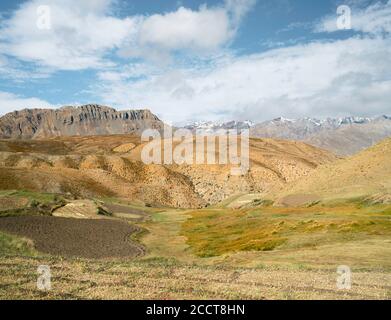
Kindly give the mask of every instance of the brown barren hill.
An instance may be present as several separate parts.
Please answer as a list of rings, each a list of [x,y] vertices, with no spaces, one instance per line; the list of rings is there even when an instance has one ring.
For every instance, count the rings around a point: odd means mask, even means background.
[[[341,159],[335,162],[320,166],[309,174],[292,184],[288,184],[277,196],[282,202],[288,198],[292,199],[292,195],[296,195],[300,197],[311,195],[317,196],[320,199],[327,200],[348,198],[367,197],[375,201],[389,201],[391,192],[391,137],[374,146],[346,159]]]
[[[173,169],[189,177],[193,183],[197,192],[208,204],[216,204],[234,195],[254,193],[263,194],[267,193],[274,188],[281,187],[302,177],[307,175],[319,165],[335,161],[336,157],[331,153],[306,144],[301,142],[270,139],[255,139],[251,138],[249,143],[250,149],[250,170],[245,174],[241,176],[231,175],[231,168],[236,165],[187,165],[173,166]],[[216,159],[220,156],[217,150]]]
[[[146,164],[141,161],[141,152],[146,143],[141,143],[140,137],[129,135],[111,135],[109,136],[99,136],[59,137],[48,139],[20,140],[0,140],[0,189],[22,189],[58,193],[71,193],[78,197],[91,197],[110,196],[142,201],[150,205],[189,208],[195,208],[217,203],[235,194],[250,193],[265,193],[276,187],[281,187],[288,183],[308,174],[319,165],[335,161],[335,156],[330,153],[303,143],[269,139],[250,139],[250,171],[242,176],[235,176],[231,174],[232,165],[175,165]],[[125,153],[117,152],[119,147]],[[131,147],[122,149],[123,145]]]

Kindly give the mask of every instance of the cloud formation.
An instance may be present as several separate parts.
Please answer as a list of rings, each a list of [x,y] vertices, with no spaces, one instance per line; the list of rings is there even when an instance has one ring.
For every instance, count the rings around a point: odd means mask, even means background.
[[[389,35],[391,32],[391,0],[384,2],[378,2],[363,8],[358,7],[353,4],[351,8],[351,26],[352,30],[374,35],[383,36]],[[328,16],[321,20],[321,22],[316,26],[315,31],[320,32],[333,32],[338,31],[336,20],[335,16]]]
[[[179,68],[148,74],[138,80],[128,79],[122,75],[111,79],[106,78],[96,91],[100,93],[103,100],[108,103],[125,107],[130,104],[150,106],[164,118],[176,121],[182,121],[190,119],[233,118],[259,120],[264,120],[283,115],[288,117],[307,116],[329,116],[353,114],[379,114],[389,112],[391,93],[391,83],[389,77],[391,73],[391,39],[352,38],[346,40],[319,42],[272,50],[262,54],[256,54],[239,57],[231,56],[218,57],[215,62],[203,68]]]
[[[22,4],[16,12],[6,21],[1,29],[1,39],[0,51],[23,61],[32,62],[40,66],[50,67],[55,70],[74,70],[103,67],[112,64],[103,58],[107,51],[120,46],[124,40],[134,28],[134,23],[132,19],[120,19],[104,14],[109,8],[111,1],[107,0],[91,1],[76,1],[52,0],[46,1],[34,0]],[[50,15],[50,29],[41,29],[36,26],[43,13],[39,11],[40,6],[48,6]]]
[[[24,61],[34,63],[39,67],[50,67],[53,71],[62,70],[101,69],[115,65],[113,59],[109,59],[108,55],[118,50],[121,56],[160,59],[164,56],[168,57],[171,52],[179,50],[196,51],[201,53],[217,50],[231,40],[235,33],[241,20],[255,2],[254,0],[227,0],[221,5],[214,7],[200,6],[198,10],[193,10],[181,7],[175,11],[162,14],[155,14],[150,16],[136,15],[123,18],[116,17],[112,13],[113,0],[100,0],[96,1],[88,0],[51,0],[43,2],[39,0],[32,0],[22,4],[0,28],[0,52]],[[36,25],[47,12],[49,14],[50,28],[40,28]],[[49,11],[41,10],[43,4]]]
[[[95,97],[103,103],[122,108],[139,107],[148,107],[164,119],[179,122],[188,120],[221,119],[253,120],[259,121],[281,116],[285,117],[389,114],[391,97],[391,0],[359,7],[352,6],[352,27],[354,32],[347,32],[338,39],[319,40],[306,43],[302,41],[283,42],[284,47],[251,54],[236,54],[231,45],[245,16],[255,6],[255,0],[226,0],[215,6],[202,5],[197,9],[180,7],[170,12],[150,15],[139,15],[120,17],[113,14],[113,0],[83,1],[48,0],[44,4],[49,4],[52,12],[52,30],[39,30],[36,26],[36,8],[42,3],[37,0],[32,0],[20,6],[0,28],[0,74],[13,74],[14,78],[49,76],[52,71],[96,69],[96,77],[88,89],[89,95]],[[2,92],[0,105],[9,109],[42,102],[42,106],[47,106],[47,102],[34,98],[29,99]],[[317,29],[327,34],[336,31],[336,15],[326,17],[318,24]],[[15,61],[35,65],[34,74],[19,69]],[[118,60],[115,54],[119,54],[128,60]]]
[[[156,61],[169,60],[170,53],[178,51],[190,51],[194,54],[209,54],[223,47],[232,40],[236,33],[242,19],[255,4],[256,0],[227,0],[221,5],[213,7],[208,7],[204,4],[196,10],[180,7],[176,11],[162,14],[156,14],[149,16],[139,16],[137,31],[132,39],[126,47],[121,50],[121,55],[127,57],[140,57],[150,59]]]
[[[45,108],[54,107],[47,102],[38,98],[27,98],[21,97],[11,93],[7,92],[0,91],[0,112],[3,114],[17,110],[28,108]]]
[[[89,68],[100,68],[113,64],[104,58],[107,51],[120,47],[134,28],[135,22],[130,18],[121,19],[108,15],[112,0],[101,0],[95,1],[89,0],[85,1],[69,0],[51,0],[43,2],[39,0],[34,0],[22,4],[3,25],[0,31],[0,52],[27,62],[32,62],[38,66],[49,67],[55,70],[77,70]],[[43,13],[38,10],[43,5],[47,5],[50,10],[50,29],[38,28],[37,22]]]

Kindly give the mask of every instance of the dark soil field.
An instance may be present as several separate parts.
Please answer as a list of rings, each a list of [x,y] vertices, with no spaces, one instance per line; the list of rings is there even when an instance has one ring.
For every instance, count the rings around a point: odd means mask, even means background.
[[[113,213],[114,215],[115,216],[139,222],[145,221],[150,215],[146,212],[145,211],[134,208],[132,208],[128,206],[118,204],[106,203],[105,202],[105,207],[108,211]]]
[[[11,234],[28,238],[34,241],[34,246],[37,250],[48,254],[72,257],[95,258],[110,258],[135,257],[143,254],[144,248],[131,240],[131,235],[139,229],[125,222],[108,219],[96,220],[72,219],[47,216],[22,216],[20,217],[9,217],[0,219],[0,230]]]

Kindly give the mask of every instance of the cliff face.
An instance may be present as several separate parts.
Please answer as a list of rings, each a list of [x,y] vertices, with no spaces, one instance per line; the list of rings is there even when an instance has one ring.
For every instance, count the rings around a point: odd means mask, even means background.
[[[9,113],[0,118],[0,138],[27,139],[33,139],[54,137],[61,136],[86,136],[134,133],[132,134],[141,134],[144,129],[156,129],[161,130],[164,124],[153,114],[148,110],[140,110],[118,111],[112,108],[98,105],[85,105],[80,107],[64,107],[60,109],[27,109],[20,111]]]

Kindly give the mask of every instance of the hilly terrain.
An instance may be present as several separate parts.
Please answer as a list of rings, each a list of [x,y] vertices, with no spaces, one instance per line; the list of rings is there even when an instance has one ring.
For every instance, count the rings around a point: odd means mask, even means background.
[[[279,198],[283,195],[288,196],[282,199],[283,202],[290,198],[292,204],[293,198],[300,199],[307,203],[310,198],[325,201],[361,198],[371,203],[390,203],[391,199],[391,138],[387,138],[381,142],[353,156],[320,166],[314,170],[307,176],[285,186],[282,192],[277,192]],[[272,196],[276,199],[276,194]]]
[[[147,111],[119,111],[91,105],[77,108],[65,108],[44,114],[45,122],[38,111],[27,110],[7,115],[1,119],[3,136],[0,143],[0,299],[91,299],[371,299],[391,299],[391,223],[390,184],[391,138],[349,157],[341,159],[330,152],[299,140],[299,133],[292,137],[293,141],[268,138],[249,138],[250,171],[238,176],[232,174],[233,164],[145,164],[140,158],[146,143],[140,140],[140,129],[152,127],[161,130],[164,124]],[[53,273],[51,291],[37,290],[37,267],[41,264],[50,266]],[[352,268],[352,288],[341,290],[336,284],[340,265]],[[342,129],[350,131],[353,126],[373,126],[372,121],[363,119],[363,123],[331,124],[330,134]],[[221,129],[248,128],[251,123],[232,123],[217,125]],[[217,145],[211,151],[205,148],[203,157],[222,156]],[[215,127],[209,123],[202,125],[207,130]],[[175,141],[174,150],[181,142]],[[288,122],[282,118],[275,122]]]
[[[59,109],[27,109],[20,111],[16,111],[7,114],[0,118],[0,138],[34,139],[43,138],[71,136],[85,136],[100,135],[123,134],[141,134],[143,130],[148,128],[161,130],[164,124],[153,114],[148,110],[140,110],[118,111],[112,108],[104,106],[90,104],[78,107],[63,107]]]
[[[156,129],[162,132],[164,124],[159,118],[148,110],[136,110],[118,111],[111,107],[89,104],[80,107],[68,106],[57,109],[26,109],[9,113],[0,118],[0,139],[42,139],[55,137],[78,136],[97,136],[119,134],[129,134],[140,135],[146,129]],[[290,119],[280,118],[255,124],[251,121],[241,121],[219,122],[208,121],[189,123],[183,127],[195,133],[198,129],[208,133],[218,130],[226,130],[235,129],[239,133],[244,129],[250,129],[250,136],[257,138],[265,138],[295,140],[302,141],[317,147],[328,150],[340,156],[352,155],[374,144],[391,135],[391,119],[386,116],[369,118],[355,117],[318,119],[314,118]]]
[[[231,176],[231,165],[146,165],[141,160],[141,151],[145,144],[140,142],[140,137],[125,135],[111,135],[113,136],[67,137],[42,140],[0,140],[0,188],[4,190],[27,190],[62,194],[69,193],[76,197],[96,197],[103,196],[136,199],[148,204],[176,207],[195,208],[217,203],[235,194],[242,193],[264,193],[273,188],[282,186],[308,174],[319,165],[331,162],[336,159],[332,154],[300,142],[292,142],[267,139],[250,139],[250,171],[244,176]]]
[[[160,166],[162,171],[152,173],[156,166],[144,167],[137,161],[142,145],[135,136],[75,137],[42,140],[1,140],[0,147],[2,158],[0,204],[0,299],[37,299],[361,299],[391,299],[391,241],[390,168],[390,138],[348,159],[338,159],[326,152],[302,143],[267,139],[250,139],[252,170],[249,174],[257,181],[268,181],[268,187],[262,192],[247,193],[238,187],[238,181],[251,181],[246,177],[233,181],[218,178],[228,171],[226,167]],[[36,264],[49,265],[54,274],[52,290],[45,292],[36,289]],[[207,205],[211,193],[220,194],[220,190],[228,187],[234,190],[235,195],[207,207],[194,209],[187,207],[194,204]],[[338,266],[348,266],[352,273],[351,289],[342,289],[337,286]],[[163,198],[163,189],[168,192],[167,198]]]

